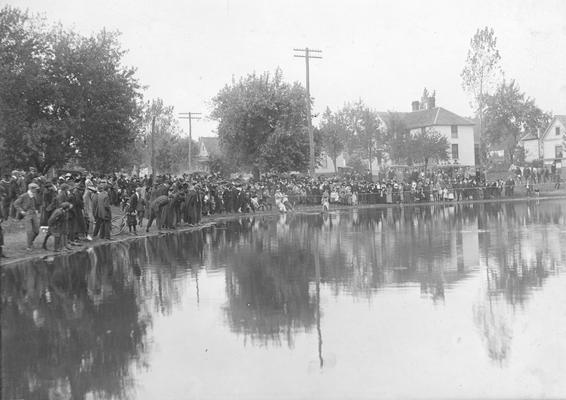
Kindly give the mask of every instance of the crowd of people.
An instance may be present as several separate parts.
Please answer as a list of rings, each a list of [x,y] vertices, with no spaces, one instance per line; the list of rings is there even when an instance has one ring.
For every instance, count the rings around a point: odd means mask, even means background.
[[[275,209],[281,212],[288,212],[301,205],[320,206],[326,211],[334,204],[345,205],[459,201],[495,198],[514,195],[515,184],[525,184],[527,194],[534,193],[536,184],[549,179],[544,172],[513,170],[507,179],[487,182],[481,172],[470,173],[464,169],[455,168],[430,170],[390,170],[373,177],[350,173],[327,177],[313,177],[297,174],[266,174],[257,179],[226,179],[215,174],[168,175],[158,176],[94,175],[90,173],[68,173],[50,179],[31,168],[26,172],[17,170],[3,176],[0,182],[0,256],[4,256],[2,252],[3,239],[1,222],[11,218],[22,221],[26,231],[27,249],[31,250],[41,230],[45,231],[42,248],[47,250],[49,238],[53,236],[53,250],[57,252],[97,238],[111,240],[113,210],[121,215],[119,223],[125,224],[131,234],[137,234],[137,229],[144,227],[147,233],[155,221],[156,230],[174,229],[181,224],[197,225],[205,215],[225,213],[244,213]]]

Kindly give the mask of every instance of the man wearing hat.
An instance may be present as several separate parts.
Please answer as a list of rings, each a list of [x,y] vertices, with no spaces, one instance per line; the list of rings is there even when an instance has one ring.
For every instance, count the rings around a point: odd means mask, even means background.
[[[23,218],[27,237],[27,249],[28,251],[32,250],[33,242],[39,233],[39,218],[40,200],[37,195],[39,188],[37,184],[32,182],[28,186],[28,191],[19,196],[14,203],[14,206],[17,212],[18,218]]]
[[[70,250],[71,248],[67,246],[67,230],[66,228],[67,214],[72,207],[72,204],[68,202],[63,202],[51,215],[48,221],[49,230],[49,234],[53,234],[54,238],[54,251],[59,252],[64,247]]]
[[[94,229],[95,223],[93,204],[93,198],[97,195],[96,190],[91,181],[89,184],[88,182],[84,191],[83,198],[84,210],[83,208],[85,218],[87,223],[87,240],[90,241],[93,239],[92,237]]]

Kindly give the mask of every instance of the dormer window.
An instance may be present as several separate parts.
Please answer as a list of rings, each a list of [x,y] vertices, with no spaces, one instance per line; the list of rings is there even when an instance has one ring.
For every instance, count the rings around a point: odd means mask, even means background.
[[[555,127],[555,135],[558,136],[560,135],[560,129],[557,125],[557,127]]]

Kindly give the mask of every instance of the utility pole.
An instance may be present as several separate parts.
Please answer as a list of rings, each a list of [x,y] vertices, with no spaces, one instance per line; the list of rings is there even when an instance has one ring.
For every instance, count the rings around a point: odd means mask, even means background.
[[[155,167],[156,169],[155,160],[155,149],[154,151],[155,145],[155,125],[156,117],[154,116],[152,117],[151,132],[151,167],[154,183],[156,176],[156,172]]]
[[[189,151],[188,158],[189,170],[189,174],[192,170],[192,119],[197,120],[201,118],[201,116],[200,118],[201,113],[189,112],[187,113],[179,113],[179,119],[187,119],[189,122]]]
[[[306,66],[306,80],[307,102],[307,119],[309,139],[309,171],[312,177],[315,172],[314,149],[314,140],[312,124],[311,109],[310,83],[309,70],[309,59],[314,58],[323,59],[319,54],[323,52],[319,50],[310,49],[307,47],[303,49],[292,49],[296,52],[299,52],[299,54],[295,54],[294,57],[305,58]],[[310,53],[316,53],[314,55]]]

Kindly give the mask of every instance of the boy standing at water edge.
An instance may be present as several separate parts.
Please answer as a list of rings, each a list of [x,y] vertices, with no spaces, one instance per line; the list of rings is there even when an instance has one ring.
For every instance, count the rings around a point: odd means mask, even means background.
[[[19,196],[14,203],[14,206],[18,214],[17,215],[23,219],[27,237],[27,249],[28,251],[32,250],[33,242],[39,233],[39,210],[40,202],[37,195],[39,187],[37,184],[32,182],[28,186],[28,191]]]

